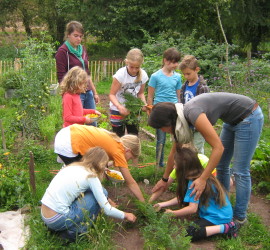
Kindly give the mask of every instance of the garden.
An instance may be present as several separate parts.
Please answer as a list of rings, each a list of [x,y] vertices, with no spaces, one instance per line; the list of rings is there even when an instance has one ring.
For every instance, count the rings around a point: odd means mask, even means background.
[[[149,38],[147,43],[143,44],[142,49],[145,55],[145,62],[143,66],[149,76],[161,66],[162,51],[170,47],[177,47],[182,54],[194,54],[199,60],[202,68],[201,72],[207,80],[212,91],[223,91],[247,95],[257,100],[262,108],[265,118],[265,122],[262,135],[251,164],[251,171],[253,182],[253,192],[248,215],[248,223],[242,227],[236,240],[220,236],[212,237],[202,242],[190,243],[190,239],[185,236],[185,227],[193,217],[187,217],[183,220],[176,220],[161,212],[156,212],[151,204],[138,202],[126,188],[125,184],[114,184],[108,180],[104,180],[104,185],[107,189],[111,198],[118,204],[120,208],[134,213],[137,217],[136,223],[121,222],[109,218],[101,214],[94,225],[89,227],[87,233],[78,238],[76,242],[68,244],[47,230],[40,217],[40,200],[52,178],[60,169],[62,165],[56,161],[56,155],[53,151],[54,136],[60,129],[62,125],[61,114],[61,98],[60,94],[52,95],[51,90],[51,76],[55,63],[53,59],[54,45],[50,37],[44,32],[37,38],[28,38],[21,46],[20,54],[23,61],[20,69],[13,69],[0,76],[0,104],[1,136],[2,146],[0,150],[0,206],[1,212],[25,208],[29,211],[24,224],[29,227],[30,233],[25,244],[25,249],[197,249],[270,249],[270,226],[269,222],[270,198],[270,99],[270,52],[256,58],[243,58],[236,54],[236,46],[230,46],[230,54],[228,62],[224,58],[225,44],[218,44],[203,37],[195,39],[196,31],[188,37],[184,37],[179,34],[173,37],[163,33],[154,39]],[[150,135],[156,133],[147,124],[147,116],[142,111],[140,123],[141,128],[140,135],[142,146],[142,153],[139,159],[139,167],[130,167],[131,173],[142,189],[146,200],[151,196],[151,188],[162,175],[163,169],[157,168],[155,162],[155,141]],[[101,102],[97,108],[102,114],[98,127],[110,130],[108,115],[109,101],[108,96],[112,78],[107,78],[95,84],[101,98]],[[173,184],[169,190],[159,199],[164,200],[173,197],[176,188]],[[11,98],[4,98],[6,91],[11,88],[16,90]],[[171,147],[168,142],[164,151],[167,157]],[[29,174],[29,166],[34,166],[34,175]],[[221,123],[217,123],[215,130],[220,131]],[[209,155],[210,147],[206,144],[206,155]],[[230,200],[234,203],[234,191],[230,195]]]

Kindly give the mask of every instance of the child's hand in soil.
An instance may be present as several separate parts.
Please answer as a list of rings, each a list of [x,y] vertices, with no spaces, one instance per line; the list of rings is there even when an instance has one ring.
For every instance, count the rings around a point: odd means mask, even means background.
[[[125,211],[125,219],[131,222],[135,222],[136,220],[136,216],[135,215],[131,213],[126,213]]]
[[[167,214],[172,214],[173,216],[173,213],[174,215],[173,210],[169,209],[166,209],[165,212]]]
[[[162,208],[160,204],[158,203],[153,206],[154,207],[156,212],[159,212]]]

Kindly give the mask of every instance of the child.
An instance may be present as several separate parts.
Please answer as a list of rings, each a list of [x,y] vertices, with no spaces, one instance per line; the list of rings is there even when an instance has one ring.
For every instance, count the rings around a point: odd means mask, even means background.
[[[66,127],[75,123],[80,124],[91,124],[92,122],[90,118],[83,115],[91,114],[95,114],[100,115],[100,112],[92,109],[84,109],[80,98],[80,94],[85,92],[87,85],[88,76],[86,72],[81,68],[79,66],[75,66],[67,72],[61,83],[61,93],[63,97],[62,100],[63,114],[63,118],[64,122],[63,127]]]
[[[114,74],[111,88],[109,96],[110,100],[110,119],[113,131],[120,137],[124,135],[127,128],[127,134],[133,134],[138,135],[138,123],[130,124],[126,124],[124,120],[125,116],[129,115],[130,111],[125,107],[125,99],[123,95],[124,93],[128,93],[134,96],[140,98],[145,105],[146,103],[144,92],[145,85],[148,80],[147,73],[141,68],[144,58],[142,53],[140,49],[134,48],[128,52],[125,60],[126,66],[121,68]]]
[[[94,147],[87,152],[83,157],[81,161],[72,164],[60,170],[60,172],[53,178],[42,199],[41,214],[43,220],[49,229],[53,231],[59,232],[59,236],[70,241],[74,241],[77,235],[87,232],[86,222],[93,223],[101,210],[102,209],[106,215],[119,219],[125,219],[135,223],[136,217],[134,214],[121,211],[111,205],[111,200],[107,198],[107,192],[102,186],[101,181],[103,177],[105,168],[107,165],[109,158],[105,150],[100,147]]]
[[[204,168],[206,167],[209,160],[210,159],[206,156],[202,154],[199,154],[197,155],[199,159],[201,164]],[[149,200],[149,202],[152,202],[156,200],[165,190],[166,189],[160,189],[158,190],[152,194]],[[173,183],[176,178],[176,169],[174,168],[169,177],[167,184],[167,188]],[[216,172],[216,170],[214,170],[213,173],[214,175]]]
[[[181,103],[185,104],[186,103],[191,99],[196,96],[201,94],[210,92],[209,88],[201,75],[199,77],[198,73],[200,70],[200,68],[197,60],[194,56],[190,55],[186,55],[183,59],[179,66],[186,80],[187,80],[182,87],[180,96],[181,98]],[[204,146],[205,140],[201,134],[197,131],[194,128],[193,133],[193,137],[194,137],[193,141],[196,148],[199,153],[204,154]]]
[[[158,203],[154,206],[160,209],[165,207],[184,203],[185,202],[189,203],[187,206],[177,210],[166,209],[165,213],[169,213],[177,217],[182,217],[187,215],[194,214],[198,211],[200,219],[196,220],[194,226],[192,225],[187,228],[187,236],[191,236],[193,241],[199,240],[213,235],[222,233],[232,237],[236,237],[236,232],[239,226],[234,222],[232,220],[233,212],[231,204],[225,191],[217,179],[212,174],[207,180],[205,190],[198,201],[194,199],[195,195],[191,196],[190,195],[194,188],[190,189],[192,182],[200,176],[204,170],[196,153],[188,148],[179,148],[175,154],[176,175],[178,184],[177,191],[177,197],[169,201]]]
[[[176,103],[180,101],[181,78],[180,74],[175,72],[175,69],[178,67],[181,56],[179,52],[174,48],[168,48],[163,54],[163,65],[161,69],[151,75],[148,86],[148,93],[147,104],[152,105],[161,102],[169,102]],[[164,165],[164,148],[166,140],[166,133],[159,129],[156,129],[156,140],[157,138],[156,147],[156,157],[158,166],[163,167]]]
[[[61,160],[67,165],[73,162],[80,160],[87,150],[96,146],[100,146],[105,150],[109,157],[113,162],[114,166],[118,167],[124,178],[127,186],[130,190],[140,201],[144,201],[144,198],[139,186],[132,176],[128,167],[127,161],[137,159],[141,152],[141,146],[140,139],[135,135],[127,134],[119,138],[116,134],[101,128],[83,125],[73,124],[60,130],[55,137],[54,152],[57,153]]]

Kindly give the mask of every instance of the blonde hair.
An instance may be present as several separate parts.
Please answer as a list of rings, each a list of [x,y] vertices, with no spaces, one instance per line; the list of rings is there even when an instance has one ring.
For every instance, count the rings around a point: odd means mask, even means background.
[[[71,22],[67,23],[65,32],[65,36],[64,39],[66,40],[68,35],[69,35],[75,31],[77,31],[83,34],[84,34],[84,30],[82,24],[80,22],[76,21],[69,21]]]
[[[84,167],[90,174],[86,177],[97,177],[100,179],[102,179],[104,172],[105,168],[107,165],[109,161],[109,157],[104,149],[100,147],[93,147],[95,148],[91,148],[83,155],[82,159],[78,162],[74,162],[68,166],[79,166],[77,165]]]
[[[79,66],[75,66],[68,71],[64,77],[60,85],[61,90],[60,92],[62,95],[67,92],[73,94],[79,93],[78,92],[78,91],[84,84],[86,89],[87,85],[87,80],[88,76],[86,72],[80,67]]]
[[[120,140],[124,146],[125,147],[131,150],[133,156],[137,158],[141,153],[141,146],[140,139],[135,135],[128,134],[121,137]]]
[[[140,64],[141,65],[142,65],[144,61],[144,57],[142,51],[140,49],[136,48],[132,49],[128,52],[126,57],[125,61],[128,65],[128,62],[136,62]],[[135,82],[136,83],[140,82],[142,79],[142,70],[140,69],[139,71],[136,79]]]
[[[187,68],[194,70],[198,67],[199,67],[199,64],[196,58],[194,57],[196,56],[190,55],[186,55],[181,62],[179,66],[180,70],[183,70]]]

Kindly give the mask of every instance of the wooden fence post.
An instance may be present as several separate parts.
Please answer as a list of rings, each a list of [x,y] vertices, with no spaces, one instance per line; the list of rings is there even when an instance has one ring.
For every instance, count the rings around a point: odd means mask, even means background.
[[[30,154],[29,168],[30,184],[32,191],[35,194],[36,193],[36,189],[35,176],[34,161],[34,157],[32,152],[30,150],[29,154]]]
[[[4,130],[1,118],[0,121],[0,125],[2,137],[2,143],[3,149],[5,152],[7,148],[6,147],[6,142],[5,137]]]

